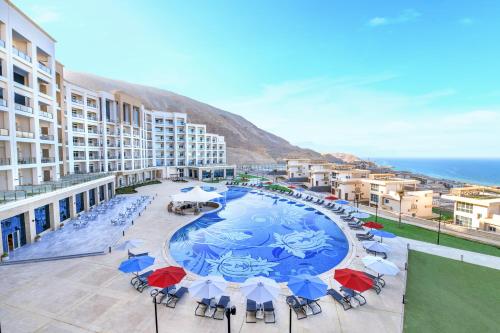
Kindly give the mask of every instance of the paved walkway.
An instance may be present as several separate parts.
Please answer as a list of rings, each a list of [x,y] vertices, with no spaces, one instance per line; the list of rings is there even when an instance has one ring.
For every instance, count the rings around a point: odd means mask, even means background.
[[[492,268],[500,270],[500,257],[493,256],[469,251],[434,244],[411,239],[400,237],[400,240],[406,244],[409,244],[410,249],[456,260],[461,260],[465,262]]]

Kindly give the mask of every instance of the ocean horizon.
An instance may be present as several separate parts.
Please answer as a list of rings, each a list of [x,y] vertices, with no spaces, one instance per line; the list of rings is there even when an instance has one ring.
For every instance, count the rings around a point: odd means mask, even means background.
[[[396,171],[408,171],[433,177],[459,181],[483,185],[500,185],[500,158],[407,158],[400,158],[379,157],[367,159],[380,165],[393,167]]]

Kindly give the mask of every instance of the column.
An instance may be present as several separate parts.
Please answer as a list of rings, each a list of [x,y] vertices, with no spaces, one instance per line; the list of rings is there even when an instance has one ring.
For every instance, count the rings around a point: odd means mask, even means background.
[[[56,201],[49,205],[50,227],[52,231],[59,229],[60,225],[59,205],[59,200],[56,200]]]
[[[90,207],[89,204],[89,191],[87,190],[83,192],[84,196],[83,194],[84,204],[84,211],[88,211]]]
[[[36,235],[35,218],[34,209],[31,209],[24,214],[24,219],[26,236],[26,240],[27,244],[32,243],[33,243]]]
[[[69,206],[70,218],[72,218],[76,217],[77,213],[76,212],[76,199],[74,194],[73,194],[69,196]]]

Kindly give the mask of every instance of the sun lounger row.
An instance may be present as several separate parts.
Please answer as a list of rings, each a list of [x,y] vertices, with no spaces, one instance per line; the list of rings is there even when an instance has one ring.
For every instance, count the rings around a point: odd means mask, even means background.
[[[259,318],[263,318],[265,323],[276,323],[275,316],[275,312],[274,307],[272,301],[266,302],[261,305],[252,300],[247,299],[246,311],[245,319],[247,323],[256,323]],[[260,312],[261,316],[258,316]]]

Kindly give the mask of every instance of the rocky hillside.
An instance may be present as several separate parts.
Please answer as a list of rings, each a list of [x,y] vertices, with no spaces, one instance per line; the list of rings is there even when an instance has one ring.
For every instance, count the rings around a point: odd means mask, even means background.
[[[145,106],[152,109],[186,113],[190,122],[207,124],[207,131],[225,136],[227,145],[228,163],[242,164],[259,163],[274,163],[281,159],[288,157],[321,158],[321,154],[309,149],[305,149],[292,145],[287,141],[273,134],[259,128],[241,116],[222,110],[212,106],[172,92],[160,89],[101,77],[89,74],[65,70],[65,79],[76,84],[90,89],[107,91],[120,90],[131,95],[141,98]]]
[[[328,153],[322,155],[324,159],[330,162],[335,163],[350,163],[363,161],[360,158],[354,155],[346,153]]]

